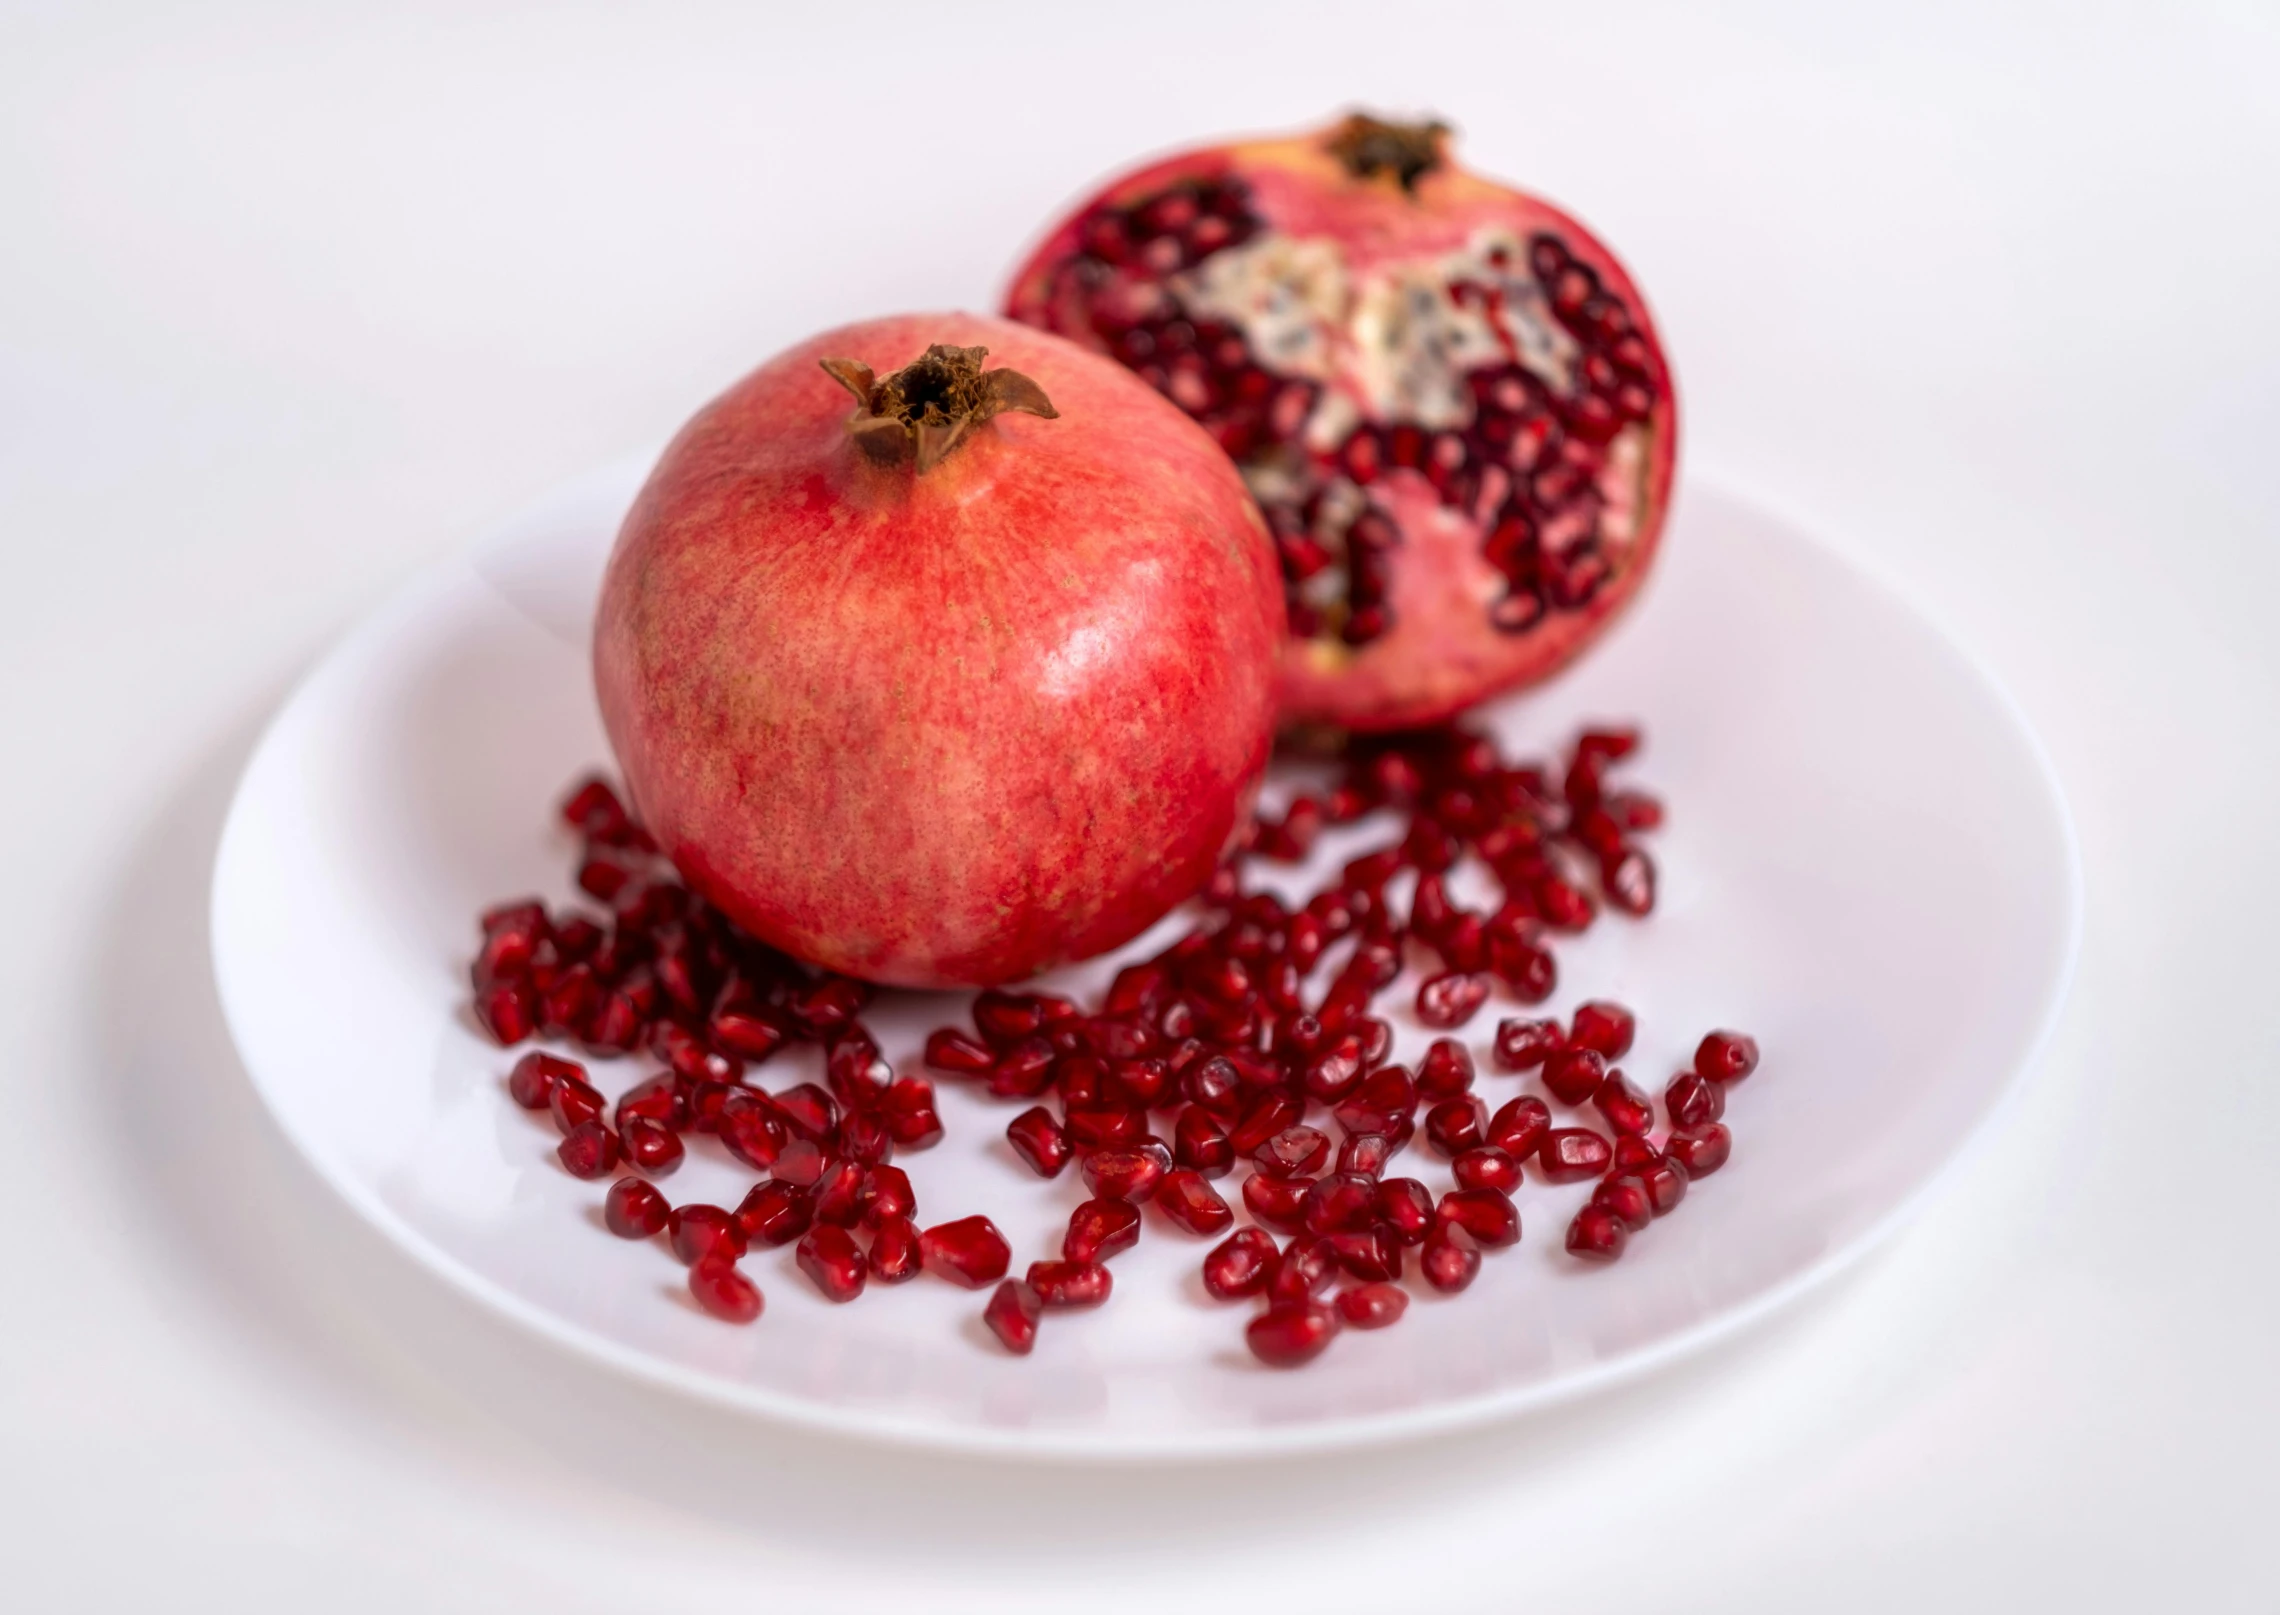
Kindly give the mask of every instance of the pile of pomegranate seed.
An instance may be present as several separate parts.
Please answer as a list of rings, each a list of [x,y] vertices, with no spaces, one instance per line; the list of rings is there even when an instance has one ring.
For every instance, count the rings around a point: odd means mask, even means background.
[[[609,915],[553,914],[533,898],[489,910],[472,972],[475,1016],[502,1047],[542,1037],[605,1055],[645,1052],[662,1067],[609,1102],[579,1062],[534,1049],[507,1076],[514,1102],[552,1115],[566,1171],[609,1183],[603,1220],[620,1238],[665,1239],[688,1268],[691,1297],[717,1318],[753,1322],[763,1297],[738,1264],[750,1247],[796,1244],[797,1267],[834,1303],[924,1274],[990,1293],[983,1319],[1010,1352],[1030,1353],[1046,1311],[1101,1307],[1112,1295],[1111,1259],[1140,1240],[1147,1205],[1178,1233],[1216,1241],[1201,1263],[1210,1296],[1263,1302],[1245,1337],[1263,1363],[1292,1367],[1321,1353],[1342,1327],[1387,1328],[1405,1315],[1409,1265],[1434,1292],[1459,1293],[1523,1232],[1512,1195],[1530,1169],[1545,1183],[1593,1183],[1565,1238],[1572,1256],[1605,1263],[1727,1160],[1726,1091],[1758,1065],[1752,1038],[1713,1030],[1663,1091],[1659,1140],[1654,1100],[1615,1065],[1635,1044],[1635,1017],[1615,1003],[1585,1002],[1567,1024],[1522,1015],[1500,1018],[1487,1053],[1497,1073],[1534,1076],[1543,1090],[1492,1107],[1476,1090],[1475,1054],[1459,1037],[1438,1036],[1414,1070],[1392,1062],[1393,1027],[1371,1011],[1414,959],[1424,965],[1414,1013],[1429,1030],[1457,1032],[1497,997],[1538,1004],[1557,980],[1549,938],[1586,930],[1606,907],[1641,916],[1654,904],[1654,867],[1636,838],[1662,821],[1657,799],[1607,780],[1639,742],[1632,730],[1586,730],[1560,772],[1507,763],[1485,735],[1451,728],[1352,742],[1336,783],[1260,823],[1199,896],[1202,921],[1157,956],[1121,970],[1094,1011],[1056,995],[985,990],[973,1000],[973,1029],[941,1027],[925,1041],[925,1065],[1021,1108],[1006,1129],[1016,1155],[1043,1179],[1076,1167],[1091,1197],[1073,1211],[1060,1247],[1012,1278],[1013,1250],[985,1216],[921,1225],[912,1179],[891,1158],[937,1144],[944,1133],[927,1077],[896,1074],[861,1021],[871,988],[803,965],[743,934],[683,884],[606,784],[584,782],[561,810],[583,842],[576,881]],[[1296,908],[1242,880],[1258,862],[1297,863],[1327,825],[1358,825],[1384,814],[1393,833]],[[705,1137],[760,1176],[737,1207],[671,1203],[656,1185]],[[768,1091],[751,1072],[796,1042],[821,1045],[827,1081]],[[1420,1137],[1457,1185],[1438,1196],[1394,1159]],[[1493,911],[1467,909],[1451,885],[1469,860],[1502,894]],[[1217,1185],[1239,1169],[1241,1213]]]

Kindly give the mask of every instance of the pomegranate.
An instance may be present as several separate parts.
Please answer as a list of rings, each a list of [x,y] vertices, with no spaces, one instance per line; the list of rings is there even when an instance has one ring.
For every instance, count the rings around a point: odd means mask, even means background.
[[[603,583],[593,654],[602,715],[642,824],[695,890],[763,942],[848,976],[914,987],[1003,983],[1123,943],[1201,885],[1239,831],[1268,757],[1284,621],[1271,542],[1240,477],[1205,434],[1131,375],[1056,338],[998,320],[947,313],[884,319],[825,333],[773,359],[697,414],[666,451],[627,517]]]
[[[1665,524],[1675,461],[1676,411],[1669,370],[1640,294],[1611,252],[1576,221],[1541,200],[1470,173],[1452,160],[1444,124],[1395,124],[1357,114],[1309,134],[1196,148],[1115,180],[1057,224],[1012,279],[1007,312],[1117,358],[1200,421],[1244,471],[1276,535],[1293,637],[1282,689],[1286,717],[1377,730],[1437,722],[1495,692],[1542,679],[1582,650],[1638,590]]]

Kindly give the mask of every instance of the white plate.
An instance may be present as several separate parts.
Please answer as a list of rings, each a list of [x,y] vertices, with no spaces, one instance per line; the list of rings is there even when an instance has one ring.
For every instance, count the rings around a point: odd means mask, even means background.
[[[1049,1316],[1032,1358],[1007,1357],[979,1325],[980,1297],[927,1279],[830,1307],[778,1250],[749,1259],[768,1299],[757,1327],[727,1327],[692,1308],[670,1252],[602,1232],[599,1191],[554,1164],[552,1127],[509,1104],[499,1082],[509,1061],[471,1029],[463,977],[480,907],[529,890],[567,899],[567,843],[550,830],[552,806],[572,776],[608,758],[590,693],[584,641],[599,568],[642,468],[626,463],[569,485],[477,550],[422,577],[351,635],[305,681],[271,726],[241,782],[218,856],[211,925],[221,1001],[256,1087],[316,1170],[384,1234],[440,1276],[550,1339],[667,1385],[802,1424],[942,1447],[1112,1457],[1322,1448],[1476,1422],[1599,1386],[1709,1342],[1827,1276],[1894,1225],[2018,1083],[2054,1018],[2072,967],[2080,905],[2074,840],[2049,766],[2003,693],[1921,617],[1830,552],[1740,501],[1691,488],[1654,587],[1618,634],[1573,674],[1492,714],[1509,743],[1543,753],[1589,716],[1643,719],[1650,741],[1633,773],[1672,806],[1653,848],[1662,876],[1659,910],[1643,924],[1612,918],[1561,949],[1557,1008],[1612,995],[1641,1012],[1633,1075],[1656,1090],[1714,1024],[1754,1031],[1766,1065],[1733,1095],[1734,1160],[1609,1269],[1583,1269],[1559,1249],[1579,1188],[1522,1190],[1525,1238],[1454,1302],[1423,1296],[1394,1330],[1347,1334],[1304,1372],[1264,1371],[1241,1346],[1243,1310],[1210,1304],[1194,1276],[1203,1246],[1158,1224],[1117,1264],[1114,1302],[1098,1314]],[[1081,1190],[1074,1172],[1046,1185],[1015,1165],[1001,1131],[1010,1111],[942,1083],[946,1144],[908,1160],[925,1221],[986,1211],[1027,1259],[1047,1252]],[[960,1000],[902,995],[869,1017],[889,1056],[908,1064],[926,1027],[956,1018]],[[667,1187],[675,1199],[734,1199],[749,1177],[704,1144]],[[634,1079],[631,1062],[599,1077],[611,1093]],[[1517,1090],[1515,1078],[1485,1076],[1492,1103]],[[1466,1034],[1485,1049],[1494,1006]],[[1405,1058],[1425,1040],[1402,1016]]]

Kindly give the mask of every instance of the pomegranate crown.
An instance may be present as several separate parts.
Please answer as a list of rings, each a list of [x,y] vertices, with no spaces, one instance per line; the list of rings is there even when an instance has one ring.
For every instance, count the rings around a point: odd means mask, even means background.
[[[1415,122],[1388,121],[1357,111],[1346,116],[1331,133],[1327,147],[1354,178],[1367,180],[1383,176],[1393,179],[1405,193],[1413,193],[1418,180],[1444,165],[1450,125],[1438,118]]]
[[[987,348],[935,344],[904,368],[882,379],[860,360],[826,357],[820,366],[854,396],[859,406],[847,424],[854,441],[875,461],[895,462],[908,452],[920,474],[934,467],[963,440],[969,429],[1009,410],[1052,419],[1059,415],[1037,382],[1009,368],[982,370]]]

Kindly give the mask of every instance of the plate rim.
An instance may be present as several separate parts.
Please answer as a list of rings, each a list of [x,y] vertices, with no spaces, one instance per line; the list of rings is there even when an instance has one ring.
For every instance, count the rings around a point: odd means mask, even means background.
[[[207,946],[217,997],[238,1061],[266,1112],[314,1173],[395,1250],[460,1294],[550,1344],[664,1390],[813,1433],[846,1436],[898,1450],[1106,1465],[1277,1457],[1392,1445],[1457,1430],[1503,1423],[1628,1384],[1748,1331],[1877,1251],[1959,1177],[2007,1123],[2048,1053],[2072,990],[2082,947],[2087,897],[2079,836],[2062,777],[2011,689],[1914,590],[1876,562],[1822,538],[1818,527],[1743,479],[1688,471],[1688,490],[1745,509],[1824,555],[1908,615],[1984,689],[2029,759],[2057,829],[2062,871],[2063,941],[2025,1047],[1978,1115],[1910,1189],[1851,1239],[1755,1295],[1646,1345],[1530,1385],[1484,1392],[1423,1408],[1326,1418],[1280,1426],[1192,1430],[1162,1440],[1130,1431],[1103,1436],[1069,1428],[960,1425],[814,1401],[678,1365],[565,1319],[468,1266],[407,1221],[300,1126],[247,1054],[246,1009],[224,958],[224,887],[246,837],[247,786],[320,674],[347,646],[377,634],[431,593],[475,570],[476,558],[518,527],[584,490],[623,478],[655,457],[651,449],[610,457],[523,500],[473,538],[416,571],[317,653],[270,716],[240,770],[214,851],[208,888]]]

